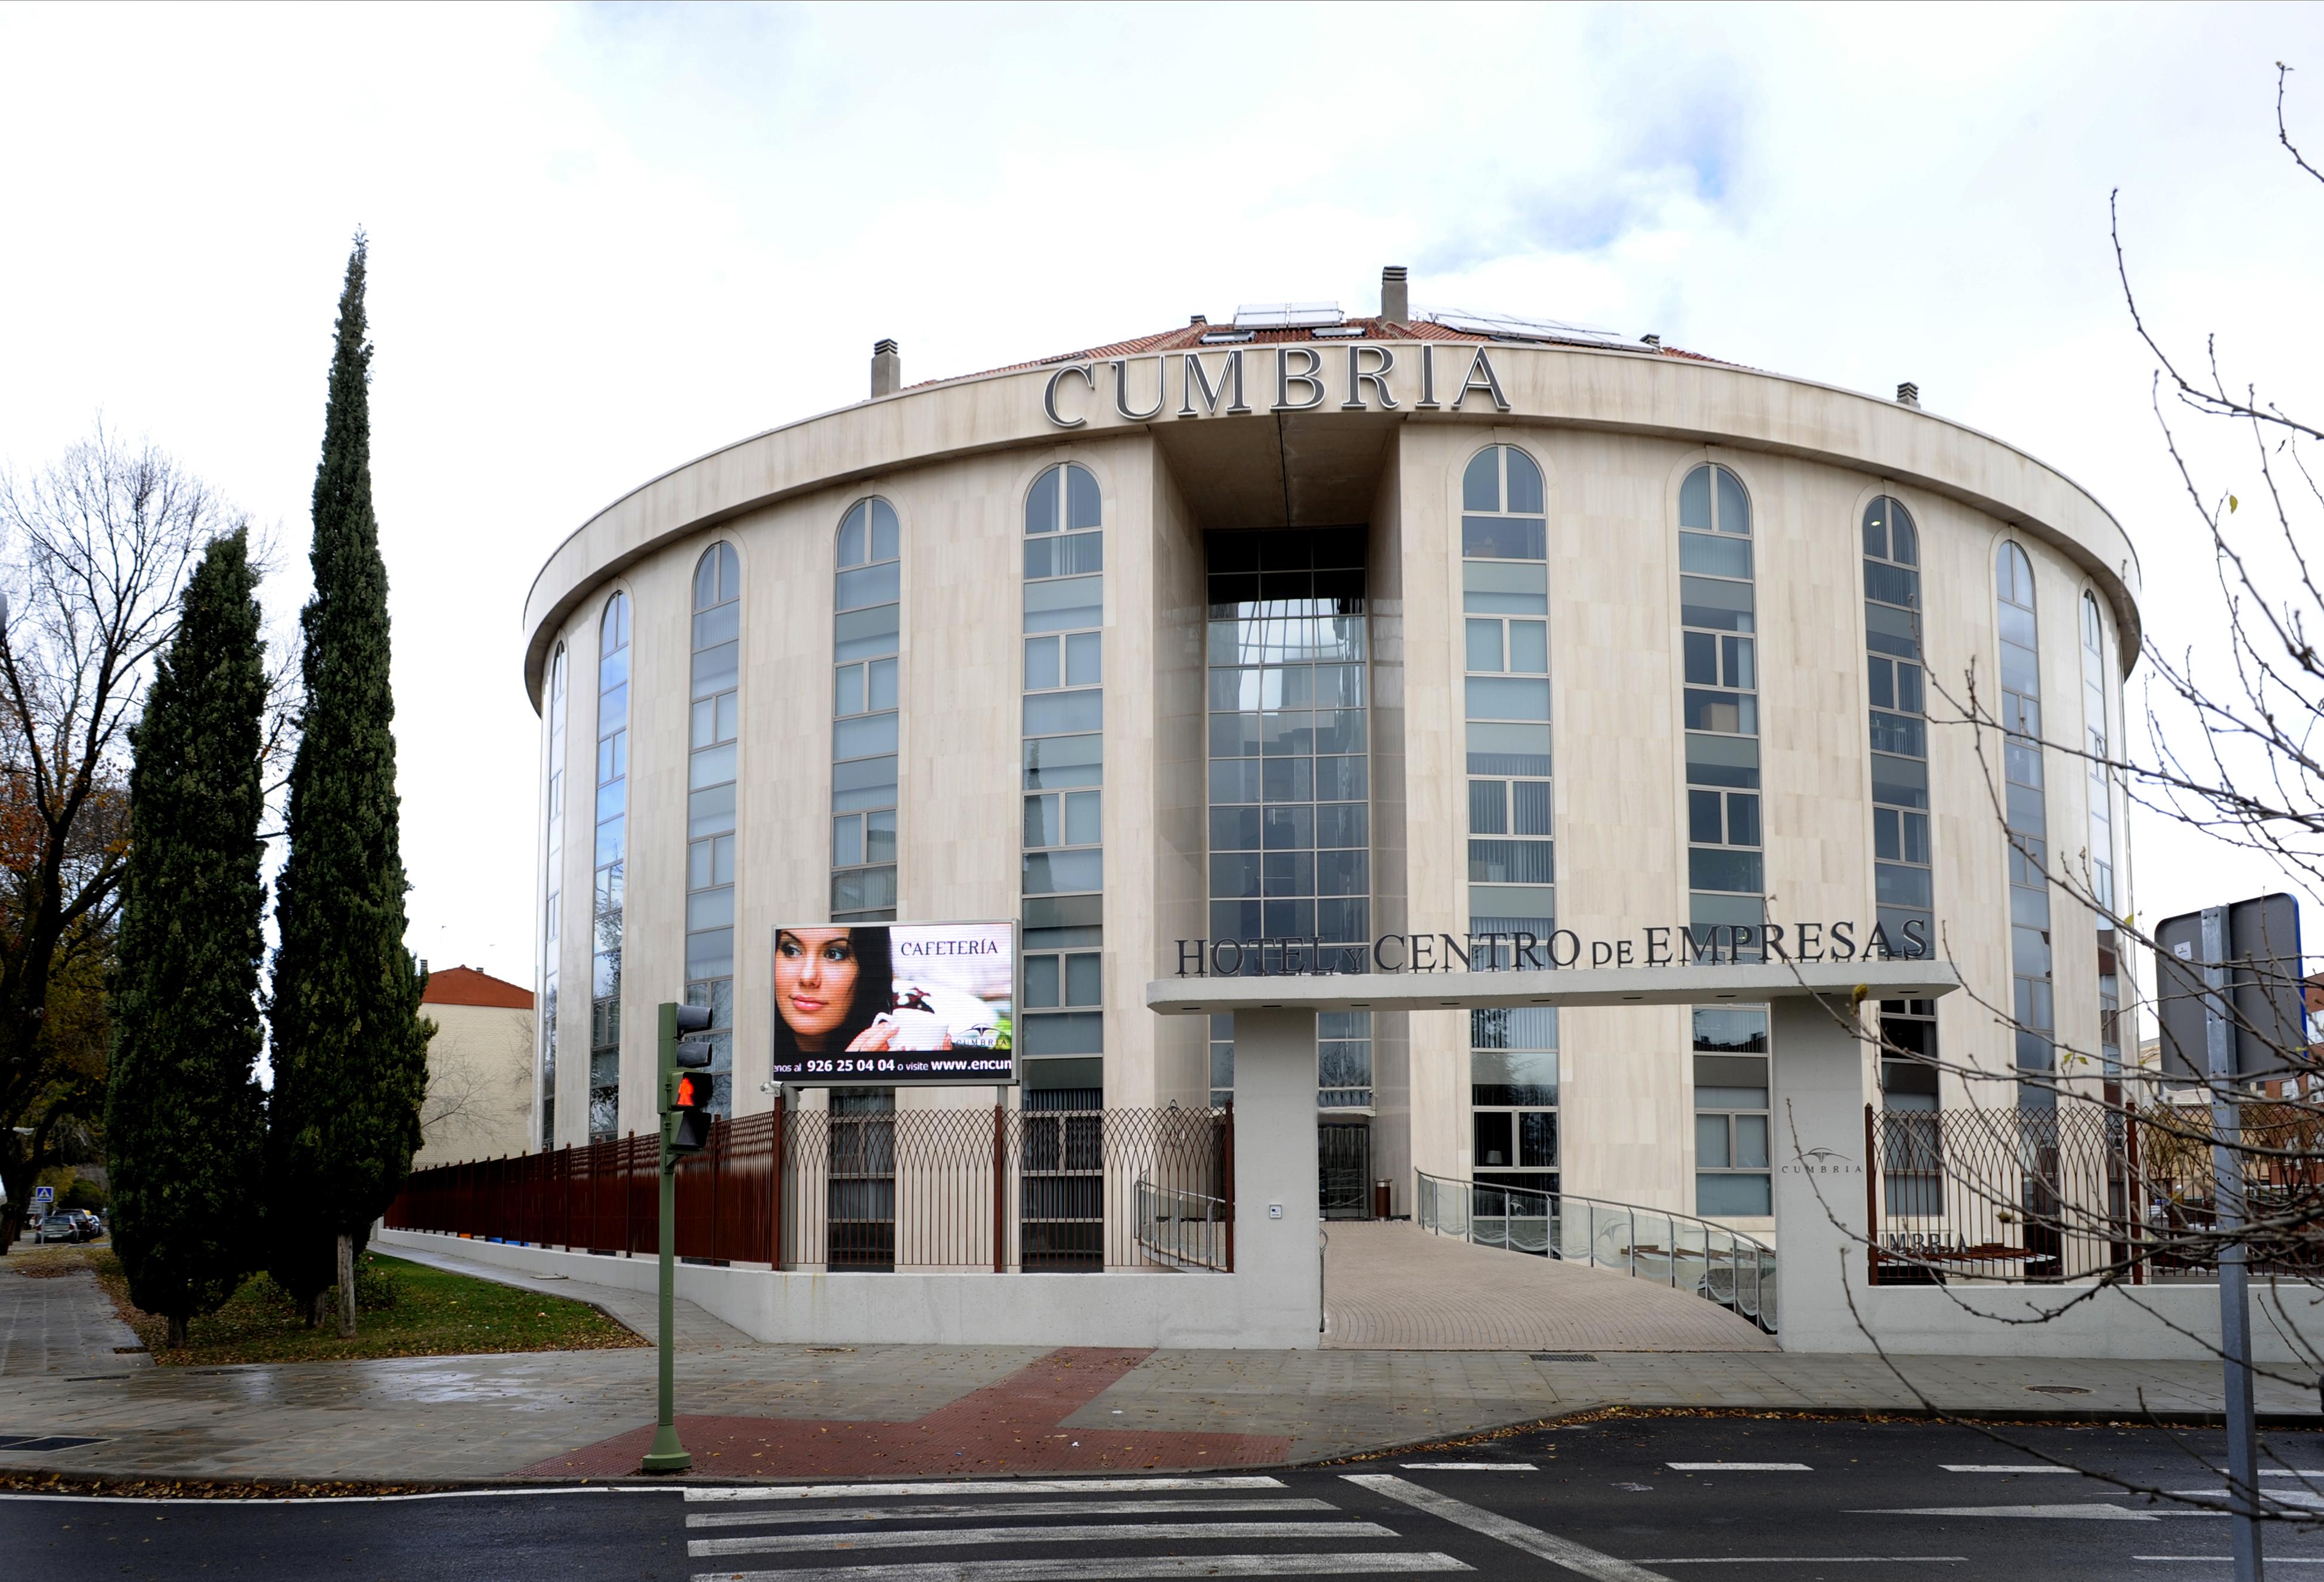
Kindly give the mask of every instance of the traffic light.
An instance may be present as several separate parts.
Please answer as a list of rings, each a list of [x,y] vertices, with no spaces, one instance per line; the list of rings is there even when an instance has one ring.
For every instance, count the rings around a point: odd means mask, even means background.
[[[715,1092],[715,1078],[706,1070],[715,1056],[708,1040],[685,1036],[707,1032],[713,1020],[710,1007],[682,1004],[669,1007],[673,1013],[666,1024],[663,1043],[665,1057],[662,1081],[662,1112],[673,1117],[669,1130],[669,1147],[676,1152],[696,1152],[707,1144],[712,1117],[710,1112]]]

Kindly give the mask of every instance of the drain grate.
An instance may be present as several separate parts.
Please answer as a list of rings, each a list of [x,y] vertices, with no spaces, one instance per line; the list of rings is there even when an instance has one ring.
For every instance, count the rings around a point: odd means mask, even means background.
[[[1531,1354],[1531,1360],[1546,1363],[1596,1363],[1599,1359],[1595,1355],[1577,1352],[1543,1352]]]
[[[2091,1393],[2088,1388],[2075,1386],[2050,1384],[2038,1384],[2026,1386],[2030,1392],[2056,1395],[2079,1395]]]
[[[82,1437],[54,1435],[0,1435],[0,1452],[9,1453],[44,1452],[74,1448],[104,1441],[100,1437]]]

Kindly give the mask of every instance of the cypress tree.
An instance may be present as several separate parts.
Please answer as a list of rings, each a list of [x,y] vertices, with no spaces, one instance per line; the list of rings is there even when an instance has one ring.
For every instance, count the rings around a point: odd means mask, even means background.
[[[312,596],[302,614],[304,706],[286,818],[289,855],[277,884],[278,939],[270,1017],[274,1078],[268,1131],[271,1271],[318,1323],[325,1289],[341,1283],[341,1333],[354,1333],[353,1266],[373,1221],[393,1201],[419,1143],[429,1024],[419,1013],[422,979],[404,944],[407,880],[401,858],[386,571],[380,555],[370,481],[364,239],[359,232],[346,268],[329,378],[324,435],[313,499]]]
[[[170,1345],[183,1346],[189,1320],[218,1309],[257,1263],[257,1242],[248,1228],[262,1184],[263,1099],[253,1069],[263,1043],[257,994],[263,950],[260,819],[263,811],[261,754],[267,686],[246,531],[213,540],[182,593],[179,629],[157,669],[132,742],[130,832],[112,997],[115,1032],[106,1114],[115,1244],[136,1306],[168,1318]]]

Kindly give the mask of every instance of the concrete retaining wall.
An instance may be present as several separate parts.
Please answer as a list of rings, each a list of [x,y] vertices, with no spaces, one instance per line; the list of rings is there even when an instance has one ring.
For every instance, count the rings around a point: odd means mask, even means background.
[[[1853,1287],[1862,1328],[1844,1307],[1786,1308],[1781,1341],[1786,1351],[1867,1354],[1877,1347],[1899,1355],[1994,1355],[2123,1359],[2216,1360],[2220,1330],[2217,1285],[2173,1284],[2135,1287]],[[2324,1291],[2303,1283],[2254,1281],[2251,1289],[2255,1359],[2324,1373]]]

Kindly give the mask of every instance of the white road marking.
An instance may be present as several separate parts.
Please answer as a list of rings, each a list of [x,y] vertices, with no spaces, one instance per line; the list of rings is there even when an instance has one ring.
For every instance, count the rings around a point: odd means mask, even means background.
[[[2324,1477],[2324,1470],[2313,1469],[2261,1469],[2257,1476],[2264,1477]]]
[[[2132,1560],[2153,1562],[2175,1562],[2179,1561],[2225,1564],[2232,1564],[2232,1555],[2132,1555]],[[2265,1557],[2267,1567],[2307,1564],[2324,1565],[2324,1558],[2285,1557],[2271,1553]]]
[[[922,1564],[698,1573],[691,1582],[1133,1582],[1137,1579],[1199,1577],[1292,1577],[1466,1572],[1472,1568],[1441,1552],[1351,1554],[1173,1556],[1130,1559],[949,1561]]]
[[[1813,1471],[1808,1464],[1794,1463],[1718,1461],[1705,1462],[1665,1463],[1669,1469],[1679,1471]]]
[[[1389,1475],[1343,1475],[1344,1480],[1532,1554],[1600,1582],[1669,1582],[1660,1573],[1600,1552]]]
[[[1816,1565],[1868,1563],[1968,1563],[1969,1556],[1915,1556],[1711,1557],[1704,1558],[1659,1558],[1639,1562],[1643,1564],[1667,1566],[1710,1564],[1766,1564]]]
[[[1049,1543],[1252,1539],[1338,1538],[1397,1538],[1395,1531],[1372,1522],[1343,1520],[1327,1522],[1115,1523],[965,1529],[925,1529],[863,1531],[841,1534],[767,1534],[689,1541],[688,1555],[698,1558],[731,1554],[1016,1543]]]
[[[2151,1522],[2161,1520],[2159,1515],[2107,1503],[2080,1503],[1993,1505],[1967,1507],[1858,1510],[1847,1512],[1851,1514],[1892,1514],[1930,1517],[2013,1517]]]
[[[2060,1474],[2082,1475],[2079,1469],[2068,1466],[2044,1464],[1959,1465],[1944,1464],[1941,1469],[1952,1473],[1978,1474]]]
[[[2306,1510],[2324,1509],[2324,1494],[2310,1491],[2269,1488],[2259,1490],[2260,1497],[2264,1503]],[[2226,1500],[2230,1497],[2228,1490],[2223,1487],[2173,1490],[2167,1492],[2177,1497]]]
[[[763,1501],[1010,1494],[1126,1494],[1148,1492],[1224,1491],[1285,1488],[1279,1479],[1258,1476],[1108,1477],[1066,1479],[940,1480],[888,1483],[847,1483],[805,1485],[731,1485],[720,1487],[686,1487],[687,1502]]]
[[[688,1515],[688,1528],[707,1528],[1016,1516],[1173,1514],[1185,1513],[1328,1512],[1337,1508],[1328,1502],[1311,1498],[1252,1498],[1132,1501],[1050,1501],[972,1504],[926,1504],[844,1509],[720,1512]]]
[[[1532,1463],[1459,1462],[1400,1463],[1403,1468],[1408,1470],[1469,1471],[1513,1471],[1532,1472],[1539,1469]]]

